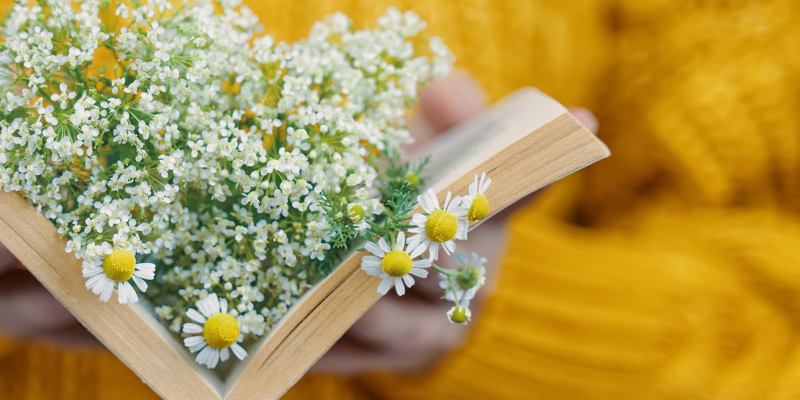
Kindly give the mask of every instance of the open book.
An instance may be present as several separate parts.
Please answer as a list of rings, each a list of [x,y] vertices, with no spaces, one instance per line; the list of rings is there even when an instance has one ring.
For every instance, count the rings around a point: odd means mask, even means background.
[[[304,295],[272,331],[247,349],[251,356],[229,369],[209,370],[195,363],[187,348],[157,320],[149,306],[143,302],[123,305],[116,302],[100,303],[95,295],[84,288],[85,281],[80,275],[81,261],[64,251],[65,243],[51,223],[17,193],[0,192],[0,240],[44,285],[71,312],[118,357],[165,399],[277,399],[305,374],[308,370],[380,296],[376,291],[381,279],[360,271],[361,253],[353,251],[344,257],[341,265]],[[442,135],[425,148],[432,149],[432,161],[427,168],[429,185],[442,199],[447,191],[466,192],[475,175],[485,171],[493,180],[492,189],[487,195],[492,215],[531,193],[569,174],[608,156],[609,152],[605,145],[576,121],[562,105],[535,89],[522,89],[497,103],[483,113]]]

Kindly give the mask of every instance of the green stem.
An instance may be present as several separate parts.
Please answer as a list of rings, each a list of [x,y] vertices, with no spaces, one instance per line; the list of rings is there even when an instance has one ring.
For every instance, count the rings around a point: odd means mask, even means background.
[[[454,277],[458,274],[456,273],[458,272],[447,269],[440,267],[432,262],[431,266],[433,269],[450,277]]]

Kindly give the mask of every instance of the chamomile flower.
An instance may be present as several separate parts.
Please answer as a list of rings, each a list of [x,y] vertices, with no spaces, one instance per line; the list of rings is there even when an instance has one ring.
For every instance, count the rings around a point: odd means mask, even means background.
[[[145,280],[154,280],[155,265],[151,263],[136,263],[135,257],[130,251],[123,249],[117,249],[105,258],[101,267],[84,267],[82,273],[84,278],[89,278],[86,283],[86,288],[92,290],[94,294],[99,295],[101,301],[107,302],[110,298],[115,287],[118,291],[120,304],[125,304],[129,302],[134,303],[138,301],[138,296],[129,281],[132,279],[141,292],[145,292],[148,286]]]
[[[184,343],[191,353],[199,352],[196,358],[196,362],[211,369],[215,368],[219,362],[224,362],[228,360],[231,352],[241,361],[247,356],[246,350],[236,342],[242,342],[244,338],[237,321],[228,311],[228,302],[225,298],[220,299],[215,292],[205,298],[195,302],[198,311],[191,307],[186,311],[186,316],[197,323],[184,323],[183,328],[183,333],[193,335],[184,339]]]
[[[398,295],[404,295],[406,284],[409,288],[414,285],[415,281],[412,275],[422,278],[427,277],[428,271],[424,269],[431,267],[431,260],[412,260],[425,252],[425,247],[421,245],[410,245],[405,249],[405,232],[400,232],[392,249],[382,237],[377,243],[367,243],[366,248],[374,256],[363,256],[362,261],[362,269],[372,276],[380,276],[383,280],[377,289],[380,294],[385,295],[394,286]]]
[[[469,255],[463,252],[454,252],[452,258],[459,267],[457,273],[454,277],[441,273],[439,285],[441,289],[446,290],[445,299],[454,302],[458,299],[458,305],[465,307],[469,307],[470,301],[475,297],[478,290],[485,284],[486,280],[485,276],[486,272],[484,265],[487,260],[473,252]]]
[[[433,261],[437,260],[440,247],[444,248],[447,255],[455,251],[455,239],[466,240],[469,223],[465,217],[467,211],[460,207],[462,198],[458,197],[451,200],[451,193],[448,192],[444,203],[441,208],[434,190],[430,189],[416,198],[425,212],[413,215],[411,223],[416,226],[408,230],[417,234],[409,239],[409,247],[415,247],[420,244],[429,250],[429,258]]]
[[[461,307],[453,306],[447,313],[448,318],[451,322],[466,325],[471,319],[471,310],[464,306],[459,306]]]
[[[472,223],[483,219],[487,217],[489,213],[489,206],[488,201],[484,193],[488,189],[492,182],[491,178],[486,178],[486,172],[483,172],[480,177],[480,181],[476,174],[474,180],[470,185],[468,195],[463,197],[462,202],[462,206],[467,212],[467,217]]]

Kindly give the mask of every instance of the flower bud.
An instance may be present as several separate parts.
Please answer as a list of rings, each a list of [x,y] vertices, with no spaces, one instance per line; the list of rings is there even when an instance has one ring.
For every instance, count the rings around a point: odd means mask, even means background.
[[[469,264],[462,266],[459,269],[455,279],[460,289],[467,290],[475,286],[479,283],[481,276],[480,270],[476,266]]]
[[[471,312],[468,308],[464,307],[454,307],[449,310],[447,314],[450,321],[454,323],[457,323],[466,325],[471,319]]]
[[[409,182],[413,184],[414,188],[415,187],[419,185],[419,177],[415,174],[409,171],[405,174],[404,179]]]

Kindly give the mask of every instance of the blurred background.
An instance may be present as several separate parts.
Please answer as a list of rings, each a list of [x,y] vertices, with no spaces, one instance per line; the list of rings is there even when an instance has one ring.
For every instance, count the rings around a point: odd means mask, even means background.
[[[347,378],[324,375],[307,376],[286,397],[295,398],[690,399],[800,399],[800,99],[800,2],[793,0],[477,0],[375,1],[245,0],[276,40],[294,41],[306,36],[312,23],[338,10],[352,17],[359,27],[372,27],[388,5],[418,13],[428,24],[427,33],[441,37],[457,57],[456,65],[481,83],[492,102],[524,86],[535,86],[566,105],[587,107],[599,120],[598,136],[610,146],[612,157],[558,183],[511,218],[498,283],[463,345],[432,371],[401,374],[378,373]],[[0,398],[18,399],[99,398],[157,398],[142,382],[110,354],[93,350],[79,352],[0,338]]]

